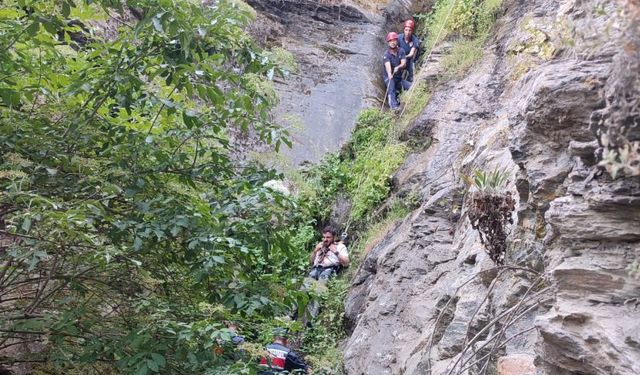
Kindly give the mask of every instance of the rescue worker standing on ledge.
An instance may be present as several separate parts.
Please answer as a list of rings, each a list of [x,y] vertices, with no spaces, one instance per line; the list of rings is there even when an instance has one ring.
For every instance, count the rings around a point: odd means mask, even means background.
[[[334,243],[337,232],[333,227],[328,226],[323,229],[322,233],[323,237],[322,242],[316,245],[310,257],[310,263],[313,265],[308,277],[325,283],[337,270],[341,266],[348,266],[349,262],[349,258],[346,246]]]
[[[406,58],[406,62],[407,66],[406,70],[408,74],[406,80],[413,83],[414,62],[418,56],[417,55],[420,45],[420,41],[413,33],[415,28],[415,24],[413,20],[408,20],[404,22],[403,29],[403,33],[400,33],[398,37],[398,43],[400,48],[405,51]]]
[[[389,105],[392,110],[398,110],[400,105],[398,101],[398,91],[401,89],[407,90],[411,87],[411,83],[402,79],[402,73],[406,66],[406,58],[405,51],[398,47],[398,34],[394,32],[389,32],[386,37],[389,48],[385,53],[383,57],[384,70],[383,75],[386,88]]]
[[[274,375],[278,373],[285,372],[288,374],[306,374],[308,371],[308,367],[302,359],[292,350],[288,347],[287,330],[283,328],[276,328],[273,333],[274,338],[273,343],[266,346],[269,357],[263,357],[260,361],[261,370],[257,373],[260,375]]]

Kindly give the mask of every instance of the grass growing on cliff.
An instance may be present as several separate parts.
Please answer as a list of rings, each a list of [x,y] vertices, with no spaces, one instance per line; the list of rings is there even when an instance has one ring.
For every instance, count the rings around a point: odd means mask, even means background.
[[[442,62],[445,72],[443,78],[447,79],[462,75],[477,61],[482,57],[484,45],[488,38],[489,33],[495,22],[499,10],[502,4],[502,0],[439,0],[435,5],[433,11],[425,15],[420,15],[416,17],[424,20],[423,26],[419,30],[419,35],[425,35],[426,39],[424,44],[426,50],[430,50],[443,41],[455,37],[452,48],[444,58]]]
[[[402,92],[401,101],[404,102],[404,108],[403,113],[399,121],[400,125],[395,131],[397,135],[408,126],[424,109],[428,103],[431,97],[431,91],[428,87],[426,82],[420,80],[415,83],[410,92]]]
[[[427,50],[452,36],[458,36],[472,39],[488,32],[495,22],[496,14],[502,4],[502,0],[438,0],[430,13],[423,15],[419,15],[415,18],[425,20],[419,29],[417,34],[426,36],[425,47]]]
[[[469,39],[461,39],[455,42],[449,53],[443,57],[442,64],[445,68],[444,78],[449,78],[458,77],[462,75],[476,62],[482,57],[483,51],[483,46],[486,38],[482,37],[483,38]]]
[[[355,158],[352,164],[351,172],[355,178],[351,178],[348,187],[352,201],[351,219],[360,220],[388,195],[390,191],[390,177],[403,162],[407,153],[407,147],[403,144],[395,141],[393,134],[394,121],[390,113],[382,113],[376,109],[370,109],[362,112],[357,121],[357,126],[354,132],[352,148]]]
[[[387,197],[391,189],[390,181],[391,177],[404,161],[409,149],[404,143],[397,141],[395,126],[396,122],[392,114],[374,109],[367,109],[360,114],[350,140],[341,153],[328,154],[320,163],[308,169],[291,173],[289,179],[293,181],[303,200],[309,205],[312,217],[319,223],[328,221],[331,207],[336,198],[341,195],[351,202],[350,221],[364,221],[375,207]]]

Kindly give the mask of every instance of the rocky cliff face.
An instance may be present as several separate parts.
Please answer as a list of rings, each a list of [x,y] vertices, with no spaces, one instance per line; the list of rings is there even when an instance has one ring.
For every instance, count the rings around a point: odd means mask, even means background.
[[[465,77],[437,88],[425,110],[403,135],[414,140],[433,139],[433,144],[425,151],[411,155],[397,176],[399,195],[418,192],[423,203],[368,253],[355,278],[345,306],[351,334],[344,346],[345,367],[349,374],[454,374],[481,373],[516,374],[640,374],[640,281],[629,274],[628,266],[640,256],[640,177],[625,176],[614,179],[598,165],[608,148],[602,145],[602,134],[623,134],[627,142],[638,141],[640,82],[639,28],[640,6],[639,1],[550,0],[508,1],[482,59]],[[503,167],[510,176],[507,189],[517,202],[507,241],[506,267],[493,264],[468,220],[469,196],[460,176]],[[437,72],[439,61],[429,61],[424,72]]]
[[[287,128],[293,141],[293,147],[282,151],[293,165],[306,161],[318,161],[324,154],[338,150],[348,140],[358,114],[365,108],[381,104],[379,98],[384,96],[381,77],[382,69],[378,64],[385,48],[384,37],[387,30],[397,30],[403,20],[418,12],[423,12],[431,7],[433,0],[349,0],[345,1],[329,0],[247,0],[258,13],[258,19],[250,29],[250,34],[258,41],[267,47],[280,47],[293,54],[299,68],[283,81],[275,80],[279,101],[274,113],[277,122]]]
[[[285,81],[276,81],[279,103],[274,112],[277,122],[285,127],[290,132],[294,144],[292,148],[284,150],[284,154],[294,165],[304,161],[318,161],[325,153],[337,150],[348,138],[358,113],[375,99],[377,90],[375,83],[377,76],[371,67],[370,62],[381,42],[378,30],[379,17],[375,11],[378,1],[367,2],[367,8],[355,3],[338,1],[294,0],[251,0],[247,2],[261,14],[251,32],[254,38],[270,47],[280,47],[292,53],[299,67]]]

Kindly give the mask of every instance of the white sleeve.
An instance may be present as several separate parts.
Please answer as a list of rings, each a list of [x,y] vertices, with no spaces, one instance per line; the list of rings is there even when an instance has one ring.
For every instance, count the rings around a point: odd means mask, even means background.
[[[340,256],[344,256],[348,257],[348,252],[347,248],[344,244],[340,243],[339,245],[338,243],[337,249],[338,253]]]

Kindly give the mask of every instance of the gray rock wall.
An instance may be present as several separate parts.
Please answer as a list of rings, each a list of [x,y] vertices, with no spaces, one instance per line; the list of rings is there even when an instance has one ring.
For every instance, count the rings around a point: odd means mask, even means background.
[[[640,84],[638,65],[638,1],[534,0],[530,1],[505,1],[505,9],[481,60],[464,78],[437,88],[425,110],[403,136],[409,138],[431,137],[434,143],[425,151],[411,155],[397,176],[400,195],[412,192],[420,194],[423,204],[393,230],[368,254],[354,279],[345,305],[351,333],[344,345],[345,368],[349,374],[464,374],[471,373],[528,374],[640,374],[640,281],[629,274],[628,266],[640,256],[640,176],[613,179],[598,165],[603,151],[598,136],[621,124],[632,141],[640,117],[632,109],[623,117],[620,109],[638,108]],[[507,267],[495,267],[467,219],[468,199],[461,178],[477,169],[491,170],[504,167],[510,178],[507,189],[518,200],[508,240]],[[438,61],[428,63],[427,70],[438,71]]]
[[[378,103],[375,99],[378,95],[377,83],[381,78],[382,68],[374,69],[374,62],[382,58],[384,38],[379,30],[381,18],[376,12],[363,9],[346,2],[310,0],[251,0],[246,1],[259,12],[261,18],[252,26],[251,35],[268,47],[280,47],[292,53],[300,69],[282,80],[277,79],[275,87],[280,100],[273,113],[275,121],[289,132],[293,145],[291,149],[283,147],[282,152],[289,164],[295,166],[305,161],[318,162],[326,153],[338,150],[348,139],[358,114],[365,108]]]

